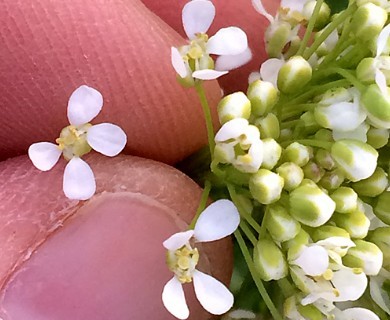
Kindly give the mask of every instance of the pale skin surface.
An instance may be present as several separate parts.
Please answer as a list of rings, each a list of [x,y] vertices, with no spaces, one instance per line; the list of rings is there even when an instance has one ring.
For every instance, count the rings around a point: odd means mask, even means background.
[[[172,164],[192,153],[207,141],[202,115],[193,90],[181,88],[176,82],[169,58],[169,46],[185,43],[176,32],[136,0],[111,1],[105,0],[77,0],[61,1],[39,0],[2,0],[0,4],[1,35],[3,44],[0,49],[0,160],[9,159],[0,163],[0,249],[2,253],[0,264],[0,318],[6,320],[121,319],[174,319],[163,308],[160,297],[162,288],[172,275],[165,267],[164,252],[161,242],[175,232],[184,230],[197,207],[201,191],[191,180],[168,166],[128,156],[111,159],[96,154],[86,157],[97,177],[98,193],[88,202],[69,201],[63,195],[61,189],[64,159],[51,172],[41,172],[34,168],[25,155],[28,146],[33,142],[54,140],[66,123],[66,105],[70,94],[78,85],[87,84],[101,91],[105,100],[103,111],[94,122],[110,122],[120,125],[129,136],[125,154],[138,155]],[[262,34],[266,21],[252,10],[250,17],[236,14],[242,7],[251,11],[249,1],[217,0],[217,16],[211,33],[224,26],[237,25],[245,29],[254,48],[261,48]],[[225,240],[200,249],[203,254],[200,269],[225,282],[229,281],[231,266],[231,241]],[[180,14],[184,1],[165,1],[163,7],[153,0],[144,2],[181,34]],[[257,70],[261,57],[257,55],[249,67],[233,72],[220,82],[228,90],[242,88],[249,71]],[[207,93],[213,108],[221,95],[217,82],[207,83]],[[192,298],[190,305],[192,319],[202,320],[209,318]],[[230,8],[223,16],[218,18],[218,10]]]

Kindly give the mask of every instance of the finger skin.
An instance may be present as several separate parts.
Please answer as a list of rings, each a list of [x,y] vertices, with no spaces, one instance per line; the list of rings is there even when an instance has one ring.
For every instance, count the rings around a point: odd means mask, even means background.
[[[208,34],[213,36],[221,27],[237,26],[243,29],[246,33],[248,37],[249,46],[254,54],[252,60],[244,66],[232,71],[218,80],[226,95],[227,94],[236,91],[242,91],[246,92],[248,84],[248,77],[251,72],[259,70],[261,64],[267,57],[264,48],[264,32],[269,23],[267,20],[254,10],[250,0],[214,0],[212,1],[216,8],[216,15]],[[154,12],[185,38],[186,37],[182,25],[181,13],[183,6],[189,1],[185,0],[168,0],[164,1],[146,0],[142,0],[148,8]],[[270,13],[275,12],[279,5],[279,1],[275,0],[262,1]]]
[[[161,301],[162,287],[173,276],[165,264],[165,251],[161,243],[172,234],[185,229],[197,208],[201,191],[194,182],[172,167],[149,160],[128,156],[121,156],[110,159],[97,155],[86,157],[95,174],[98,188],[97,193],[90,201],[82,202],[68,200],[62,195],[61,182],[65,161],[61,161],[50,172],[41,172],[34,168],[25,156],[5,161],[0,164],[0,179],[4,182],[0,187],[0,248],[2,255],[0,262],[0,316],[7,320],[24,320],[34,316],[33,320],[50,319],[54,320],[71,319],[77,320],[124,319],[154,319],[169,320],[174,319],[164,308]],[[198,268],[227,283],[230,278],[232,262],[232,251],[230,239],[226,239],[199,247],[202,258]],[[187,284],[186,293],[190,305],[191,319],[203,320],[209,317],[194,299],[192,284]]]
[[[63,1],[41,0],[5,0],[0,3],[0,62],[0,160],[26,153],[28,146],[35,142],[44,141],[54,142],[63,127],[69,124],[66,115],[67,102],[72,92],[80,85],[86,84],[97,89],[104,95],[104,105],[102,111],[93,123],[109,122],[121,126],[127,134],[128,142],[124,152],[169,163],[175,163],[197,150],[207,142],[202,111],[194,90],[182,88],[176,81],[176,75],[170,63],[170,47],[183,42],[179,35],[152,13],[139,0],[71,0]],[[214,108],[220,96],[219,84],[215,81],[207,83],[210,106]]]

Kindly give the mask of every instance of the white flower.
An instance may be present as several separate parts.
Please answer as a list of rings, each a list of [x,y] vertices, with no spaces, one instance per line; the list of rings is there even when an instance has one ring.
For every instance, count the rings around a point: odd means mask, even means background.
[[[356,307],[352,307],[354,308],[349,308],[341,311],[336,308],[333,312],[335,319],[342,320],[380,320],[380,319],[375,313],[370,310],[364,308]]]
[[[60,136],[56,141],[58,145],[53,143],[45,142],[34,143],[29,147],[28,154],[34,166],[43,171],[48,171],[56,164],[61,154],[63,154],[65,159],[69,161],[64,172],[63,185],[63,189],[66,196],[71,199],[82,200],[87,200],[95,193],[96,187],[94,175],[89,165],[81,159],[81,156],[87,153],[92,149],[105,155],[111,157],[120,153],[123,149],[126,143],[127,139],[126,135],[120,127],[109,123],[104,123],[92,126],[89,122],[98,115],[102,108],[103,104],[103,98],[100,92],[83,84],[73,92],[69,100],[67,114],[70,125],[64,128],[61,132]]]
[[[381,62],[380,57],[385,50],[390,34],[390,24],[383,28],[383,29],[380,33],[377,39],[377,46],[376,57],[374,58],[375,62],[375,81],[378,86],[383,94],[386,96],[388,95],[387,83],[385,75],[381,70],[383,68],[387,69],[390,67],[385,64]]]
[[[215,137],[216,147],[215,152],[215,156],[218,161],[222,163],[231,163],[236,168],[241,171],[251,173],[257,172],[259,169],[263,160],[263,143],[260,139],[260,133],[257,127],[250,125],[246,119],[240,118],[236,118],[225,123],[218,132]],[[238,146],[242,152],[237,152]]]
[[[163,290],[162,297],[164,305],[171,314],[180,319],[187,319],[189,316],[189,312],[186,302],[183,289],[182,284],[193,281],[196,297],[204,308],[209,312],[216,315],[220,315],[228,311],[233,305],[233,296],[229,290],[220,282],[214,278],[195,269],[199,258],[198,250],[191,247],[190,240],[193,239],[198,242],[208,242],[217,240],[225,237],[233,233],[238,227],[240,220],[239,214],[236,208],[232,202],[228,200],[219,200],[209,206],[202,212],[197,221],[194,230],[190,230],[174,234],[163,243],[164,247],[168,250],[167,258],[167,262],[170,269],[175,275],[165,286]]]
[[[184,7],[182,13],[182,20],[184,29],[187,36],[190,41],[189,45],[179,49],[171,47],[171,61],[174,68],[181,78],[185,78],[191,76],[198,79],[205,80],[215,79],[248,62],[252,56],[251,52],[248,47],[247,37],[244,31],[237,27],[229,27],[220,29],[215,35],[209,38],[206,34],[215,16],[215,8],[211,1],[205,0],[194,0],[187,3]],[[214,64],[209,54],[219,55],[216,61],[214,70]],[[194,66],[190,67],[189,61],[194,62]]]

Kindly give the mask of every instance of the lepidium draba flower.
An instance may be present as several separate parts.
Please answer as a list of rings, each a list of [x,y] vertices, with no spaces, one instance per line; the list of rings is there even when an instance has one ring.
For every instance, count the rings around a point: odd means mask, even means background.
[[[174,68],[180,77],[186,80],[188,84],[193,83],[194,78],[205,80],[215,79],[248,62],[251,58],[251,53],[248,47],[247,37],[244,31],[237,27],[229,27],[220,29],[215,35],[209,38],[207,32],[215,16],[215,8],[211,1],[205,0],[194,0],[187,3],[184,7],[182,13],[182,21],[185,32],[189,40],[189,44],[178,48],[171,47],[171,60]],[[219,55],[214,66],[214,62],[209,54]]]
[[[65,168],[63,180],[63,190],[66,196],[71,199],[82,200],[87,200],[95,193],[96,187],[94,175],[89,165],[80,157],[88,153],[93,149],[98,152],[111,157],[115,156],[121,152],[126,144],[127,138],[123,130],[119,127],[110,123],[103,123],[95,125],[88,123],[98,115],[102,108],[103,104],[103,98],[100,92],[83,84],[71,94],[68,104],[67,114],[70,125],[61,130],[60,136],[56,141],[57,144],[46,142],[33,143],[29,148],[28,154],[34,166],[40,170],[45,171],[52,169],[59,159],[61,153],[68,162]]]
[[[230,291],[220,282],[214,278],[196,269],[197,264],[199,260],[199,252],[197,248],[193,248],[193,242],[208,242],[217,240],[225,237],[233,233],[238,227],[240,220],[239,214],[234,204],[228,200],[218,200],[203,211],[196,222],[194,230],[176,233],[162,243],[167,250],[167,263],[169,268],[174,274],[173,278],[166,284],[163,290],[162,297],[164,305],[171,314],[180,319],[187,319],[189,316],[189,310],[187,306],[182,285],[193,281],[196,297],[204,308],[209,312],[213,314],[220,315],[226,312],[232,307],[234,299]]]

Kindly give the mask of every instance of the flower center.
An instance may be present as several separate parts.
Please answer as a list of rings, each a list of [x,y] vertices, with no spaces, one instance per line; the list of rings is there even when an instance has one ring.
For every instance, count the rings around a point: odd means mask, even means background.
[[[192,276],[196,266],[199,260],[199,254],[198,249],[194,248],[194,249],[189,245],[191,244],[187,244],[175,251],[167,250],[167,263],[169,268],[176,276],[181,283],[187,283],[192,282]]]
[[[60,132],[60,137],[55,140],[58,145],[58,149],[62,150],[64,158],[68,160],[72,159],[74,156],[79,157],[91,151],[91,148],[88,143],[86,139],[88,130],[92,125],[88,123],[83,125],[79,126],[70,125],[62,129],[61,134]]]

